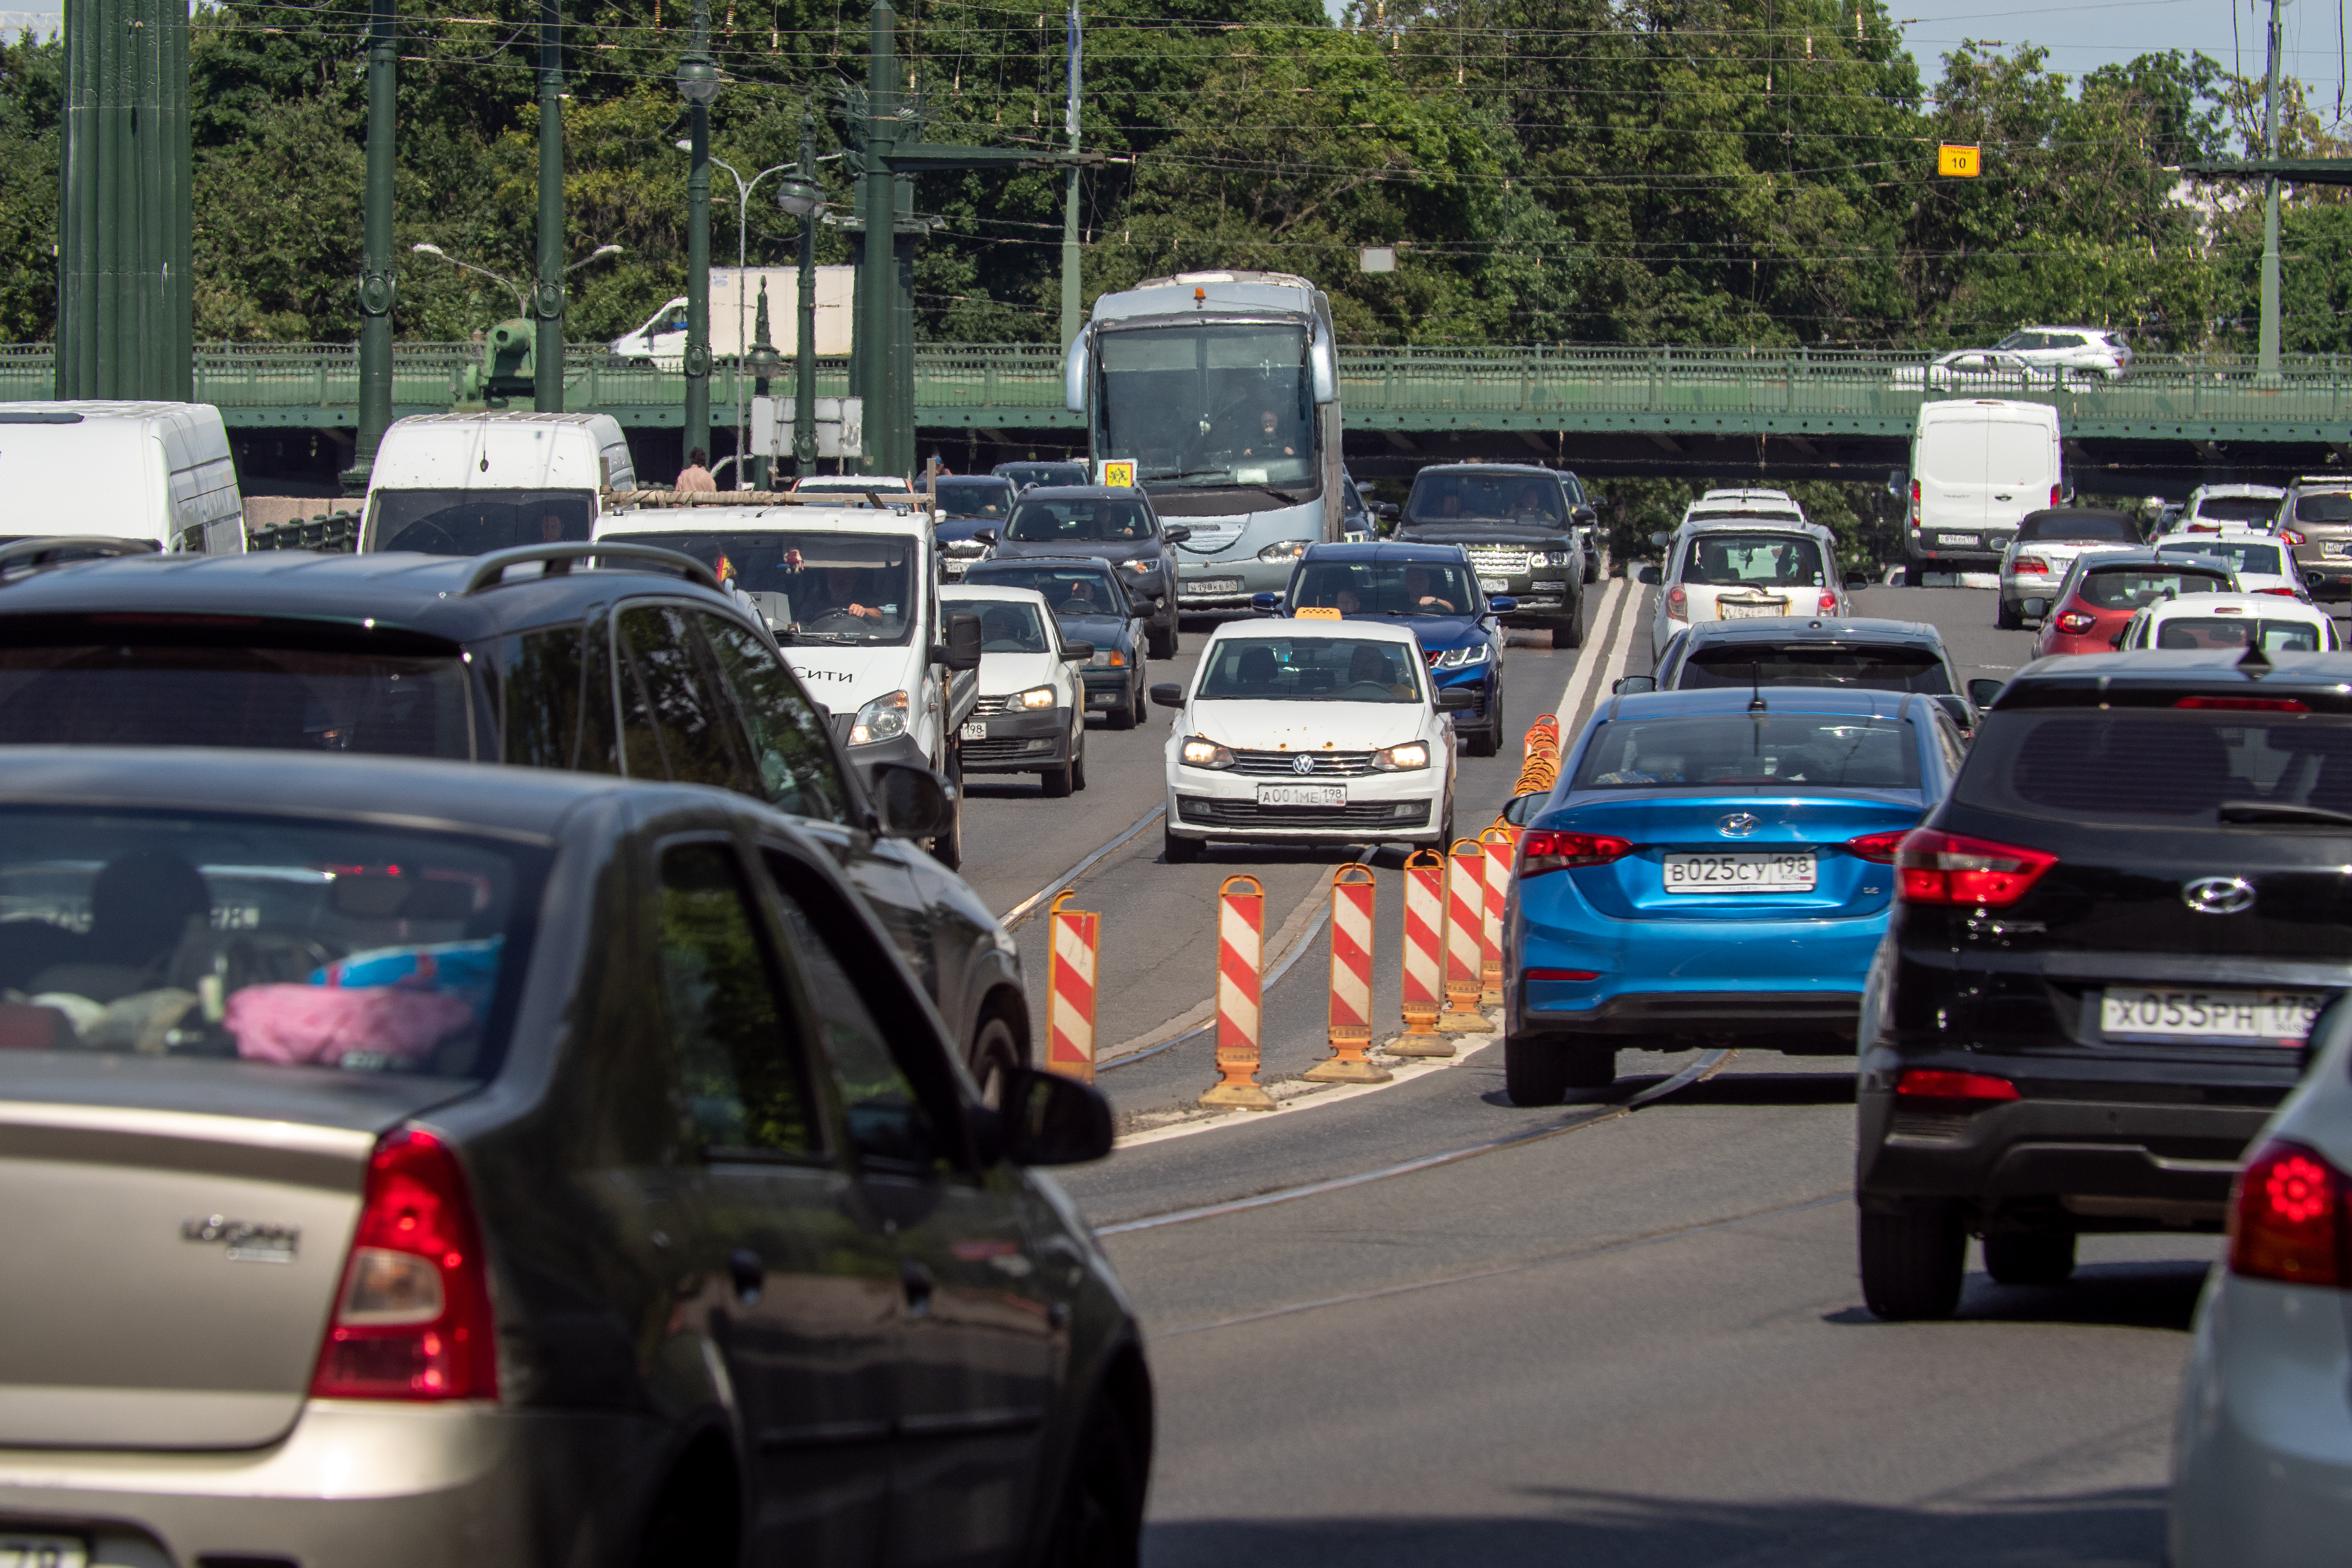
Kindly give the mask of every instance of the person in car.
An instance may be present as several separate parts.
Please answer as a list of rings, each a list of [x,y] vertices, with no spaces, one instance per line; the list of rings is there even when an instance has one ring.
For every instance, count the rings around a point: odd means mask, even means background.
[[[1108,611],[1097,600],[1094,583],[1085,578],[1075,578],[1064,585],[1065,597],[1057,608],[1057,614],[1069,616],[1104,615]]]
[[[1276,412],[1269,407],[1261,410],[1258,419],[1259,434],[1254,446],[1244,448],[1242,455],[1247,457],[1296,456],[1295,447],[1281,444],[1277,434],[1279,420]]]
[[[1408,565],[1404,573],[1405,596],[1407,608],[1444,614],[1460,614],[1460,606],[1433,591],[1439,584],[1434,574],[1426,566]]]

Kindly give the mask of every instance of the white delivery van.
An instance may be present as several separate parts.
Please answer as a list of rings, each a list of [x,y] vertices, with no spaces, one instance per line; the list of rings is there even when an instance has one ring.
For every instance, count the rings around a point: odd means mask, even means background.
[[[2057,409],[2048,405],[2017,400],[1975,399],[1928,401],[1920,406],[1908,470],[1907,553],[1915,566],[1933,563],[1978,569],[1996,565],[2026,513],[2058,506],[2066,491]]]
[[[699,559],[768,623],[791,667],[827,714],[847,756],[866,776],[881,762],[928,765],[948,782],[957,804],[954,829],[933,850],[951,868],[960,864],[961,843],[961,749],[976,700],[982,640],[976,614],[943,611],[931,516],[924,510],[828,504],[646,506],[607,513],[597,521],[593,538],[659,546]]]
[[[415,416],[396,420],[383,437],[371,473],[359,548],[362,552],[408,551],[435,554],[470,555],[522,544],[588,540],[602,509],[604,489],[635,489],[636,483],[623,430],[612,416],[593,413],[543,413],[518,410]]]
[[[155,540],[163,550],[237,554],[246,548],[242,500],[222,415],[214,405],[178,402],[91,400],[0,403],[0,540],[72,534]]]

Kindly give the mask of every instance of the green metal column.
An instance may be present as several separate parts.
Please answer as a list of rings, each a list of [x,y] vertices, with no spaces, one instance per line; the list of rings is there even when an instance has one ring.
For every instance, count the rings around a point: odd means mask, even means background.
[[[915,248],[924,230],[913,219],[913,180],[902,176],[893,179],[894,194],[891,250],[893,268],[893,301],[889,384],[892,393],[895,417],[887,430],[887,445],[879,448],[885,459],[884,473],[913,477],[918,465],[913,400],[914,342],[913,283]]]
[[[754,398],[766,398],[771,393],[770,371],[780,360],[771,340],[771,320],[765,277],[760,286],[752,342],[743,363],[756,374],[752,392]],[[752,460],[749,480],[739,479],[738,487],[764,491],[770,488],[771,458],[763,451]],[[742,462],[739,457],[739,475]]]
[[[68,0],[65,16],[66,77],[58,255],[58,324],[56,387],[58,397],[190,399],[194,395],[187,10],[172,0]]]
[[[889,158],[896,147],[898,75],[895,48],[895,14],[887,0],[877,0],[872,11],[860,207],[865,221],[855,353],[859,366],[866,448],[883,472],[902,471],[885,465],[898,449],[895,436],[904,412],[891,377],[897,286],[896,247],[890,237],[897,208]]]
[[[817,216],[814,208],[802,216],[798,257],[795,375],[795,416],[793,446],[797,474],[804,476],[816,472],[814,407],[816,395],[815,290],[814,247]],[[814,183],[814,119],[803,112],[799,174],[803,181]]]
[[[1079,223],[1079,172],[1075,163],[1066,173],[1064,231],[1061,259],[1060,344],[1066,350],[1078,332],[1081,310]],[[1075,155],[1079,150],[1079,96],[1081,73],[1082,38],[1077,0],[1070,0],[1067,27],[1067,87],[1066,123],[1069,152]]]
[[[539,201],[536,285],[533,301],[536,328],[534,346],[534,407],[541,412],[562,412],[564,405],[563,283],[564,222],[562,38],[562,20],[558,0],[541,0],[539,72]]]
[[[719,73],[709,54],[709,0],[695,0],[692,41],[677,76],[680,92],[689,107],[688,235],[688,320],[682,364],[685,378],[683,446],[689,451],[699,447],[708,453],[710,441],[709,403],[711,358],[709,343],[709,204],[711,177],[709,109],[719,88]]]
[[[2276,378],[2282,364],[2280,218],[2280,179],[2274,172],[2266,178],[2258,349],[2258,374]],[[2263,158],[2279,158],[2278,111],[2278,77],[2282,38],[2278,0],[2271,0],[2268,31],[2268,62],[2263,127]]]
[[[381,439],[392,418],[392,313],[395,294],[394,262],[394,149],[396,88],[396,35],[393,0],[373,0],[368,56],[368,132],[364,210],[364,252],[358,290],[361,311],[357,434],[352,467],[341,477],[346,495],[363,495]]]

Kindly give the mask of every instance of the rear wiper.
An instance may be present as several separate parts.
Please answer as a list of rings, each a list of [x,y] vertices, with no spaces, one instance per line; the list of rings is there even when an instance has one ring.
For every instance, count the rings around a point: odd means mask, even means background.
[[[2352,826],[2352,813],[2295,804],[2255,801],[2226,801],[2219,805],[2217,814],[2221,823],[2245,825],[2270,823],[2297,825]]]

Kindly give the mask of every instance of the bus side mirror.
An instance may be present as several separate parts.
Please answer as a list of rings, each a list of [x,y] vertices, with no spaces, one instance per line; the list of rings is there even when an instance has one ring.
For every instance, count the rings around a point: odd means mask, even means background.
[[[1066,410],[1084,415],[1086,409],[1086,396],[1090,360],[1088,333],[1082,331],[1073,341],[1066,354],[1064,371]]]
[[[1318,319],[1316,324],[1309,352],[1310,378],[1313,401],[1320,406],[1336,403],[1339,397],[1335,345],[1329,326]]]

